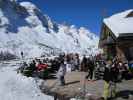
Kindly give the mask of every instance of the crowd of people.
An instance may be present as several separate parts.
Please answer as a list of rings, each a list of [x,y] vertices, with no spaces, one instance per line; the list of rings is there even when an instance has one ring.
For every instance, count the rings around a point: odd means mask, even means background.
[[[105,67],[103,81],[104,79],[104,92],[103,94],[104,100],[108,100],[108,98],[112,98],[111,99],[116,97],[116,93],[117,85],[116,85],[117,83],[122,81],[123,79],[127,80],[133,78],[133,74],[132,73],[129,69],[128,63],[127,62],[123,62],[116,57],[115,58],[111,60],[112,59],[107,59],[106,61],[106,65]]]
[[[132,75],[129,70],[128,63],[124,63],[115,57],[114,59],[102,59],[97,56],[88,56],[88,57],[84,55],[83,57],[80,57],[79,54],[62,54],[57,57],[55,57],[51,59],[47,58],[41,59],[35,59],[28,64],[27,65],[25,61],[20,68],[22,73],[23,73],[28,76],[37,76],[41,78],[48,77],[49,73],[56,73],[57,79],[59,80],[59,84],[62,86],[65,85],[65,76],[67,72],[72,71],[83,71],[87,73],[88,73],[85,78],[87,80],[92,80],[97,79],[96,77],[98,73],[94,73],[99,70],[97,69],[102,69],[103,74],[102,75],[101,79],[105,80],[104,81],[104,91],[103,96],[105,100],[106,100],[110,97],[115,97],[116,93],[116,83],[121,81],[123,79],[128,79],[133,76]],[[99,73],[101,73],[100,70]],[[111,92],[110,90],[111,87]]]
[[[64,77],[66,72],[71,71],[69,72],[74,71],[83,71],[88,72],[88,74],[86,78],[88,78],[92,79],[93,75],[94,67],[95,67],[93,59],[93,57],[87,57],[84,55],[82,59],[79,55],[78,53],[74,54],[70,53],[72,54],[62,54],[57,57],[52,58],[48,58],[38,59],[36,58],[30,62],[28,62],[28,64],[25,62],[24,61],[20,68],[22,72],[23,73],[28,76],[32,76],[37,75],[41,73],[41,74],[42,75],[38,76],[43,78],[44,76],[43,74],[47,72],[46,71],[50,73],[55,73],[55,72],[57,73],[57,77],[58,77],[61,84],[61,85],[65,85],[65,82],[63,77]],[[47,77],[46,75],[45,77]]]

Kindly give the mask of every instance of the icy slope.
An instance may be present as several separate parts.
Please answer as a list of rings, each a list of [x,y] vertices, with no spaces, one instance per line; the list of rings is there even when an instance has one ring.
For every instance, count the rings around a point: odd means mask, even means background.
[[[27,77],[20,75],[22,74],[16,74],[18,73],[14,70],[16,69],[15,67],[11,67],[11,65],[6,66],[0,65],[0,80],[1,78],[0,83],[0,100],[53,100],[53,98],[44,94],[43,95],[39,89],[38,89],[36,84],[33,78],[27,78]]]
[[[77,52],[83,54],[95,52],[97,52],[98,42],[98,38],[97,36],[86,29],[82,27],[78,29],[73,25],[69,25],[71,26],[66,25],[58,24],[52,21],[47,15],[43,15],[39,9],[33,4],[29,2],[20,2],[22,3],[13,2],[10,0],[0,0],[0,51],[4,51],[7,50],[16,55],[19,55],[22,50],[26,56],[29,57],[33,57],[42,55],[43,53],[47,53],[47,54],[51,53],[68,52]]]

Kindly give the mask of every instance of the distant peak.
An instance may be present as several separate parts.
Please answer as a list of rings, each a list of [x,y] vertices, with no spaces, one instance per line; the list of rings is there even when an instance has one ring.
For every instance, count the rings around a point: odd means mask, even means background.
[[[80,33],[90,33],[90,31],[84,27],[80,27],[79,30]]]
[[[22,2],[19,4],[27,9],[31,9],[29,10],[33,9],[36,9],[37,8],[33,3],[29,2],[25,1],[27,2]]]

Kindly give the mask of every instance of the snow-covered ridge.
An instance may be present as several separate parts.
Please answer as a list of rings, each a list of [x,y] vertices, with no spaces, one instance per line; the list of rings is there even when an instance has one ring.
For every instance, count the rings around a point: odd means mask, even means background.
[[[78,29],[76,26],[72,25],[68,26],[69,25],[58,24],[52,21],[48,16],[43,14],[35,5],[29,2],[23,2],[19,3],[14,1],[14,2],[10,0],[1,0],[0,7],[0,50],[7,50],[15,54],[15,55],[19,55],[22,50],[27,57],[32,57],[39,56],[43,54],[53,53],[66,52],[70,53],[75,52],[82,54],[84,54],[88,53],[92,54],[92,52],[97,52],[98,44],[98,37],[93,33],[92,33],[83,27],[82,27]]]
[[[37,9],[37,8],[33,3],[29,2],[22,2],[19,4],[27,9],[31,9],[32,10]]]

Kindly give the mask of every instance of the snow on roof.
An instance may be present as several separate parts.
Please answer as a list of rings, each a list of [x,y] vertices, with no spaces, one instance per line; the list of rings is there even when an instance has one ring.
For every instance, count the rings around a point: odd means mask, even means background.
[[[132,33],[133,35],[133,17],[127,17],[127,15],[131,13],[132,11],[133,13],[133,9],[129,9],[131,10],[127,10],[123,12],[110,16],[112,17],[106,18],[104,19],[104,23],[108,26],[115,35],[117,37],[123,33]]]

